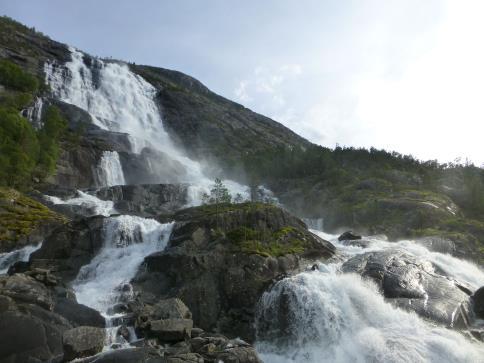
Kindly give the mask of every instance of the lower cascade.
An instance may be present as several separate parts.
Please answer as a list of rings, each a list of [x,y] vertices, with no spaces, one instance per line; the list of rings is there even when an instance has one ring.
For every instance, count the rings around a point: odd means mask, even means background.
[[[13,265],[17,262],[21,261],[25,262],[29,260],[30,254],[34,252],[40,248],[42,244],[40,243],[36,245],[28,245],[20,249],[5,253],[0,253],[0,274],[4,274],[8,272],[9,267]]]
[[[484,356],[484,348],[480,342],[470,340],[461,333],[434,324],[423,319],[413,312],[398,308],[384,298],[375,283],[353,273],[343,273],[343,261],[326,264],[319,264],[311,270],[281,280],[262,296],[258,306],[257,327],[257,349],[265,363],[315,362],[480,362]],[[428,261],[446,270],[449,276],[455,277],[471,286],[484,282],[484,273],[477,266],[444,254],[432,252],[410,241],[394,243],[370,238],[368,250],[379,251],[392,251],[396,248],[401,248],[407,252],[428,257]],[[341,249],[345,260],[369,251],[360,247],[341,245],[333,237],[332,242]]]
[[[145,256],[164,249],[170,236],[173,225],[172,223],[161,224],[154,220],[134,216],[123,215],[107,218],[104,224],[104,243],[102,248],[89,264],[82,267],[72,285],[76,294],[78,302],[98,310],[106,319],[108,330],[105,350],[115,343],[122,345],[127,345],[123,337],[116,337],[116,332],[119,324],[122,320],[122,314],[115,314],[115,304],[128,302],[132,297],[130,281],[135,275]],[[135,339],[134,330],[130,329],[131,339]]]

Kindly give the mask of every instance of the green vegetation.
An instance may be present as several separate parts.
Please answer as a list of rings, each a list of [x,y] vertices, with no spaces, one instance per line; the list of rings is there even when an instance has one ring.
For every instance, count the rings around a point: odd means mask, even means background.
[[[7,60],[0,60],[0,83],[7,88],[18,91],[32,93],[36,92],[39,86],[39,82],[36,77],[23,71],[20,67],[11,62]]]
[[[232,198],[226,186],[223,184],[221,179],[216,178],[212,187],[210,194],[204,193],[202,197],[203,204],[213,204],[217,205],[221,203],[231,203]]]
[[[234,244],[236,250],[240,250],[245,253],[252,254],[258,254],[266,257],[273,256],[277,257],[289,254],[299,254],[305,251],[306,244],[299,231],[291,226],[282,228],[274,232],[264,229],[253,229],[244,226],[230,231],[226,234],[229,241]]]
[[[22,68],[7,60],[1,60],[0,65],[0,83],[5,89],[0,92],[0,186],[7,186],[19,189],[28,189],[31,185],[34,178],[41,180],[54,173],[59,151],[59,143],[66,130],[66,122],[61,116],[57,108],[53,106],[49,106],[45,114],[43,127],[39,130],[35,130],[26,118],[20,116],[20,111],[30,103],[38,91],[39,83],[36,77],[22,70]]]
[[[27,197],[21,193],[12,189],[4,188],[0,187],[0,241],[9,241],[14,242],[22,237],[27,236],[36,228],[43,223],[55,221],[64,222],[65,218],[51,211],[43,205]]]
[[[421,162],[408,155],[374,149],[362,149],[337,147],[333,150],[323,147],[314,145],[305,149],[277,147],[268,149],[263,152],[249,153],[241,160],[243,170],[247,172],[249,184],[254,185],[265,183],[276,191],[282,180],[285,185],[293,185],[314,196],[315,189],[324,190],[329,194],[344,199],[346,195],[351,200],[357,193],[368,195],[378,194],[387,196],[391,193],[413,190],[449,196],[463,210],[467,217],[484,221],[484,170],[468,163],[464,165],[458,163],[440,164],[435,161]],[[235,174],[240,165],[233,168]]]

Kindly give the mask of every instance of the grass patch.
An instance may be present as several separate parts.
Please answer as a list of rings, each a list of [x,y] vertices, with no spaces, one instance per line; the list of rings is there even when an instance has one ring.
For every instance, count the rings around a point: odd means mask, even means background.
[[[304,252],[307,244],[302,235],[296,228],[289,226],[280,229],[274,232],[267,230],[258,230],[246,227],[242,227],[229,231],[226,235],[228,240],[234,245],[234,249],[248,254],[257,254],[266,257],[272,256],[277,257],[289,254],[299,254]]]
[[[23,237],[28,235],[35,229],[43,223],[56,221],[63,222],[67,221],[64,217],[50,210],[45,206],[38,202],[13,189],[0,188],[0,241],[7,240],[12,241],[16,241]]]

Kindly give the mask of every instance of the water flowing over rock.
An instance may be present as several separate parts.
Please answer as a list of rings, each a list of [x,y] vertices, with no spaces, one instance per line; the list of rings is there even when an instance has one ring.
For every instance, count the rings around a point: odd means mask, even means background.
[[[427,318],[448,326],[452,326],[455,311],[461,303],[469,299],[469,295],[465,291],[465,286],[447,276],[427,260],[415,257],[400,250],[389,250],[369,253],[354,257],[343,264],[342,268],[344,272],[355,272],[374,280],[383,291],[384,296],[402,308],[412,310]]]

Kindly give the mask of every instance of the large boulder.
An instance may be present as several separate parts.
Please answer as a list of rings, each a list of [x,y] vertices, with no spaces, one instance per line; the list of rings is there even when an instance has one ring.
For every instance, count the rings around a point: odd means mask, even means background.
[[[188,203],[188,185],[184,184],[148,184],[146,185],[123,185],[107,187],[99,189],[96,193],[97,197],[103,200],[109,200],[114,202],[114,207],[119,213],[126,214],[132,214],[146,217],[175,212],[180,209]]]
[[[105,330],[101,328],[90,327],[86,326],[82,326],[68,330],[63,333],[64,360],[70,360],[94,355],[102,351],[105,338]]]
[[[58,298],[54,307],[54,312],[66,318],[72,325],[76,327],[81,326],[90,326],[95,327],[104,328],[106,323],[104,317],[97,311],[82,304],[77,303],[75,300],[62,297]]]
[[[28,271],[24,274],[17,273],[11,276],[0,276],[0,361],[19,363],[34,361],[51,362],[60,362],[64,357],[63,333],[85,322],[89,324],[97,324],[100,330],[104,332],[105,321],[99,313],[85,306],[77,304],[73,291],[51,275],[50,272],[35,269]]]
[[[165,342],[181,341],[188,337],[189,339],[191,336],[191,331],[193,327],[193,320],[189,319],[170,319],[152,320],[150,324],[150,335],[157,337],[160,341]]]
[[[53,289],[46,286],[32,277],[21,274],[10,276],[0,276],[0,361],[20,363],[27,362],[36,359],[42,361],[57,362],[61,360],[63,355],[62,342],[62,332],[72,327],[68,320],[52,311],[55,304],[55,293]]]
[[[44,241],[40,249],[31,254],[30,261],[32,267],[50,268],[58,275],[68,282],[74,279],[83,265],[88,264],[97,253],[102,246],[103,242],[102,236],[104,224],[104,217],[97,216],[73,221],[58,228]]]
[[[208,331],[213,330],[221,331],[230,336],[235,337],[239,336],[250,341],[254,336],[252,324],[254,316],[255,305],[265,289],[277,279],[299,269],[310,260],[331,257],[335,252],[334,246],[309,232],[303,222],[280,208],[270,205],[247,203],[238,205],[205,206],[183,210],[174,215],[176,222],[169,244],[165,250],[148,256],[138,274],[133,281],[136,290],[144,303],[153,304],[162,298],[178,297],[191,309],[195,325]]]
[[[443,271],[425,259],[411,255],[404,251],[397,249],[387,250],[367,253],[353,257],[344,263],[342,267],[344,272],[354,272],[371,279],[377,283],[386,298],[402,308],[412,310],[424,317],[446,326],[452,326],[455,318],[454,313],[461,303],[468,301],[470,292],[467,286],[445,275]]]

